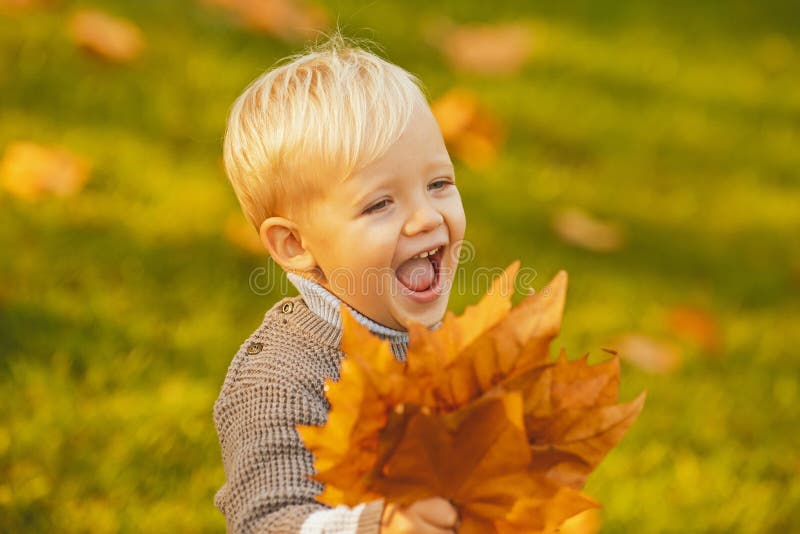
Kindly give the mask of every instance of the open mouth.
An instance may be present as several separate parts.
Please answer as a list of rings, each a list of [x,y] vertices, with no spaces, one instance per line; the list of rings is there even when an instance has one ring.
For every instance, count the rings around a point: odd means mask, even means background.
[[[434,249],[423,252],[403,262],[397,269],[395,274],[405,295],[423,297],[436,296],[435,292],[438,287],[440,279],[440,269],[445,246],[443,245]]]

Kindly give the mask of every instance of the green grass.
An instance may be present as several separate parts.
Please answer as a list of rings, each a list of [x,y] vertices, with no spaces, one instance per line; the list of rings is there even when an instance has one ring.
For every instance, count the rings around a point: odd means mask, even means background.
[[[556,343],[574,357],[589,351],[595,359],[608,336],[630,330],[665,337],[664,311],[677,303],[705,307],[719,317],[724,349],[716,358],[685,344],[685,364],[673,374],[657,376],[623,365],[623,400],[647,388],[648,402],[637,423],[592,477],[586,490],[604,504],[602,532],[787,532],[800,522],[800,434],[797,430],[800,376],[800,151],[800,43],[793,2],[623,2],[460,2],[327,2],[346,33],[372,37],[385,46],[388,57],[421,77],[436,97],[455,84],[473,88],[506,126],[509,139],[498,163],[483,171],[457,168],[476,258],[464,268],[505,265],[517,258],[538,271],[537,288],[563,267],[571,276],[563,331]],[[231,245],[221,233],[226,218],[239,209],[220,166],[220,144],[227,107],[252,78],[297,47],[239,30],[215,12],[190,1],[64,2],[56,10],[0,17],[0,150],[17,138],[63,145],[93,161],[93,178],[77,197],[28,204],[0,192],[0,530],[12,532],[222,532],[225,523],[211,501],[224,476],[210,411],[230,359],[278,295],[257,296],[248,287],[249,273],[266,262]],[[462,22],[532,18],[540,28],[535,56],[520,75],[496,79],[452,72],[423,37],[423,27],[443,14]],[[64,29],[65,14],[78,5],[97,5],[138,22],[149,40],[145,57],[128,67],[102,65],[72,48]],[[628,246],[611,254],[591,253],[562,244],[549,227],[553,213],[573,205],[623,226]],[[453,296],[456,311],[477,297]]]

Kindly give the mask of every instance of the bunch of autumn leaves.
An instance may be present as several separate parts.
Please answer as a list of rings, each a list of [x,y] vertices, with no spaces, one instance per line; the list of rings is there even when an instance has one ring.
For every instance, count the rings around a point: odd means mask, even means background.
[[[379,498],[405,505],[426,497],[440,496],[451,500],[461,512],[461,533],[497,533],[551,531],[576,514],[599,505],[580,491],[589,473],[618,442],[644,406],[644,392],[627,404],[618,404],[619,362],[616,357],[590,367],[585,357],[569,362],[563,350],[554,363],[549,357],[549,344],[560,330],[567,285],[567,272],[560,271],[545,289],[528,297],[512,309],[511,296],[518,265],[516,261],[496,280],[484,298],[459,317],[448,312],[440,328],[433,331],[411,324],[407,362],[397,362],[387,342],[375,337],[348,314],[343,312],[343,359],[340,381],[327,380],[326,391],[332,408],[325,426],[298,426],[299,433],[315,456],[316,479],[326,485],[318,500],[332,506],[343,504],[351,506]]]

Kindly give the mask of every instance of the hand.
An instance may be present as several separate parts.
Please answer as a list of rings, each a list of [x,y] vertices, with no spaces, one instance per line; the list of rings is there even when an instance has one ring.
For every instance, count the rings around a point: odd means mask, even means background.
[[[440,497],[434,497],[417,501],[405,508],[392,503],[385,505],[381,521],[381,534],[451,534],[457,532],[460,521],[458,511],[450,502]]]

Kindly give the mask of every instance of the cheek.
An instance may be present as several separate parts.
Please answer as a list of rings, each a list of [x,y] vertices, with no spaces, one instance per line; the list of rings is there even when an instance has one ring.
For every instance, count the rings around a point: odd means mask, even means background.
[[[360,250],[362,250],[365,257],[376,258],[393,254],[395,248],[402,228],[402,222],[399,217],[395,216],[371,219],[362,226],[355,239],[354,246]]]
[[[374,219],[358,226],[350,231],[338,241],[341,251],[337,254],[343,259],[343,265],[352,266],[354,271],[365,274],[366,278],[374,278],[376,274],[389,267],[394,257],[399,232],[396,228],[395,221],[387,219],[383,220]]]
[[[452,240],[462,240],[464,235],[466,226],[466,218],[460,196],[456,196],[448,206],[445,215],[450,232],[450,236]]]

